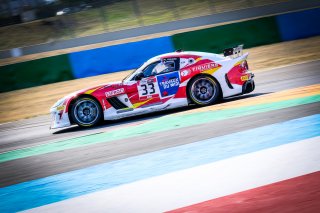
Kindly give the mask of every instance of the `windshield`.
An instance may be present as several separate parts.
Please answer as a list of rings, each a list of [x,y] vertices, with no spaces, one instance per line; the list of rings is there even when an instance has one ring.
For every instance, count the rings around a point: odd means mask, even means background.
[[[139,67],[131,72],[130,73],[130,74],[125,77],[122,81],[125,81],[126,80],[133,75],[136,71],[142,67],[145,63],[142,63]]]

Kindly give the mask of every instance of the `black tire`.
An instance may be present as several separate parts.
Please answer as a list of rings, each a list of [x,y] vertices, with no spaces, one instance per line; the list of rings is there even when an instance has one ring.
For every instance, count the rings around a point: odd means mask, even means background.
[[[219,99],[221,91],[220,87],[214,78],[206,75],[199,75],[191,79],[191,80],[188,85],[187,92],[188,92],[188,96],[192,102],[200,106],[205,106],[210,105],[214,103]]]
[[[103,114],[102,109],[99,103],[94,99],[90,97],[79,97],[72,106],[71,109],[71,116],[73,121],[77,124],[82,127],[89,127],[93,126],[97,124],[101,121],[102,115]]]

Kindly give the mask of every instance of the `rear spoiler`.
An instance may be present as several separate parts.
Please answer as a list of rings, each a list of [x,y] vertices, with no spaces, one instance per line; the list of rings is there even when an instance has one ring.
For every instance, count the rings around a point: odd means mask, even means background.
[[[239,57],[243,55],[243,47],[244,45],[242,44],[240,45],[236,46],[238,47],[228,48],[223,50],[223,53],[225,57],[228,56],[232,57],[230,58],[235,58]]]

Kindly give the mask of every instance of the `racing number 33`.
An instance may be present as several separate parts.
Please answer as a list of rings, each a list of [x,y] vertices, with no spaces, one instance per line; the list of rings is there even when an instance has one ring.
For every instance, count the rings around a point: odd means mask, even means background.
[[[149,83],[147,84],[142,84],[140,85],[143,91],[144,92],[140,95],[150,95],[155,93],[154,83]]]

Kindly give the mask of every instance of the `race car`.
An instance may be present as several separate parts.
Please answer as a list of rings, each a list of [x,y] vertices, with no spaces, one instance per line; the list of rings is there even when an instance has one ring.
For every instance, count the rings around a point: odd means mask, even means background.
[[[253,92],[255,86],[253,73],[249,71],[247,61],[248,53],[243,54],[242,45],[232,48],[225,49],[223,55],[203,52],[183,51],[179,50],[175,52],[160,55],[150,59],[121,81],[117,82],[109,83],[78,91],[66,96],[55,103],[50,110],[52,118],[51,129],[65,127],[76,124],[82,127],[90,127],[96,125],[102,120],[113,120],[163,110],[187,106],[193,104],[201,106],[205,106],[213,104],[222,98]]]

